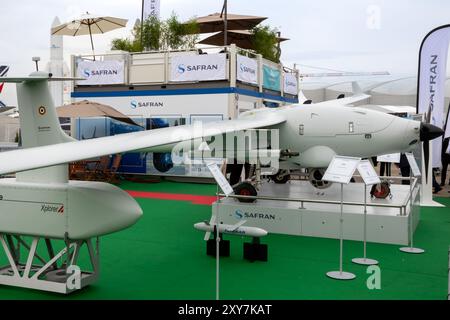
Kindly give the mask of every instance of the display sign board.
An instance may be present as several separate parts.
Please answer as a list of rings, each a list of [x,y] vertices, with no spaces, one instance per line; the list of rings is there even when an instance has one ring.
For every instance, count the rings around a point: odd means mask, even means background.
[[[281,79],[281,74],[280,70],[264,65],[263,68],[263,87],[267,89],[276,91],[280,91],[281,83],[280,85]]]
[[[77,76],[86,80],[76,82],[79,85],[101,85],[124,84],[125,82],[124,61],[114,60],[109,60],[107,61],[79,61],[77,69]]]
[[[417,177],[421,176],[421,173],[418,165],[414,156],[415,155],[411,153],[407,153],[405,154],[406,156],[408,161],[411,168],[412,175],[415,177]]]
[[[377,161],[381,162],[396,163],[400,163],[400,159],[401,155],[400,153],[394,153],[396,154],[392,154],[382,155],[377,157]]]
[[[238,54],[237,57],[237,80],[248,83],[253,84],[258,84],[258,67],[257,60],[246,57]]]
[[[185,55],[172,57],[171,62],[171,82],[188,82],[203,81],[226,80],[226,54],[206,54],[204,55]]]
[[[360,174],[363,180],[366,185],[373,185],[381,183],[381,181],[371,162],[368,160],[362,160],[357,167]]]
[[[284,92],[293,95],[297,95],[299,90],[298,89],[298,83],[296,75],[292,73],[285,73],[284,76]]]
[[[220,169],[216,163],[210,162],[211,163],[207,163],[207,166],[217,183],[224,193],[227,196],[231,195],[234,191],[233,189],[226,178],[222,173]]]
[[[144,0],[144,18],[146,19],[152,16],[159,18],[160,16],[160,0]]]
[[[360,158],[347,157],[339,156],[335,156],[331,162],[324,175],[322,179],[326,181],[347,184],[349,183],[357,167],[361,160]]]

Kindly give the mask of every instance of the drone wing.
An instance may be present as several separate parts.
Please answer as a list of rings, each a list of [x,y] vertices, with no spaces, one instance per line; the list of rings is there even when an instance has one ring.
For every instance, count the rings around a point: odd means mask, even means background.
[[[287,120],[276,111],[268,110],[267,112],[257,113],[253,116],[248,116],[243,119],[215,122],[199,125],[191,125],[165,128],[147,131],[124,134],[88,140],[67,142],[0,153],[0,174],[5,174],[43,168],[107,155],[138,151],[144,151],[153,147],[168,146],[187,141],[250,129],[263,128],[283,123]]]

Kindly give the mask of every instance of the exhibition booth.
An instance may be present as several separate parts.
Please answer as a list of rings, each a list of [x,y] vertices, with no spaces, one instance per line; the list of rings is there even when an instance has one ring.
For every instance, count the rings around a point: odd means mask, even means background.
[[[200,122],[205,123],[237,118],[241,113],[265,106],[276,107],[298,102],[298,70],[293,70],[265,59],[248,51],[232,45],[227,47],[212,47],[197,50],[133,53],[117,52],[97,56],[95,61],[89,56],[72,56],[73,76],[88,79],[75,83],[72,95],[74,101],[90,100],[111,106],[131,118],[141,126],[130,126],[114,120],[78,118],[72,121],[72,135],[79,140],[113,135],[121,133],[156,129]],[[128,154],[123,158],[119,172],[126,174],[141,174],[167,176],[211,177],[205,166],[201,164],[183,165],[174,165],[169,154],[153,154]]]

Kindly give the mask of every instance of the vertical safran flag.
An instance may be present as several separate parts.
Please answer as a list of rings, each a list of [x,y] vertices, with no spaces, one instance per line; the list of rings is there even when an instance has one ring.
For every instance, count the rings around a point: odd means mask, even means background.
[[[154,16],[159,19],[160,15],[160,0],[144,0],[144,19],[146,19],[150,17],[150,16]]]
[[[418,92],[417,103],[418,113],[427,114],[426,121],[442,129],[445,122],[444,116],[445,90],[446,72],[448,52],[450,40],[450,25],[446,25],[435,29],[428,34],[423,41],[421,46],[419,60]],[[433,147],[432,164],[434,168],[441,166],[441,161],[442,139],[438,139],[433,140]]]

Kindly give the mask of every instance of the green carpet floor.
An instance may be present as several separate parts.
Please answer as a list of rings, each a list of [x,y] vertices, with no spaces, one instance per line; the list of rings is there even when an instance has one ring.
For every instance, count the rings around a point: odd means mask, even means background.
[[[382,290],[369,290],[366,285],[368,275],[365,267],[354,265],[349,260],[362,254],[362,243],[346,240],[344,253],[345,261],[344,269],[357,274],[357,279],[349,282],[334,281],[325,276],[326,272],[338,268],[338,240],[277,235],[269,235],[263,241],[269,245],[269,263],[250,263],[242,260],[242,244],[244,239],[230,236],[232,257],[221,259],[221,299],[447,299],[447,274],[450,237],[450,199],[437,199],[448,207],[442,209],[422,208],[422,218],[415,237],[416,245],[428,250],[422,255],[409,255],[401,253],[396,245],[368,244],[369,255],[380,261]],[[144,211],[144,217],[130,229],[102,238],[101,245],[101,278],[96,284],[68,297],[34,291],[0,286],[0,299],[215,299],[215,259],[205,256],[204,234],[193,229],[193,223],[209,219],[210,207],[183,202],[146,199],[137,199]],[[214,195],[216,187],[212,185],[188,184],[163,182],[155,184],[122,183],[121,187],[128,190],[179,193],[205,195]],[[0,261],[4,264],[5,258],[0,256]]]

